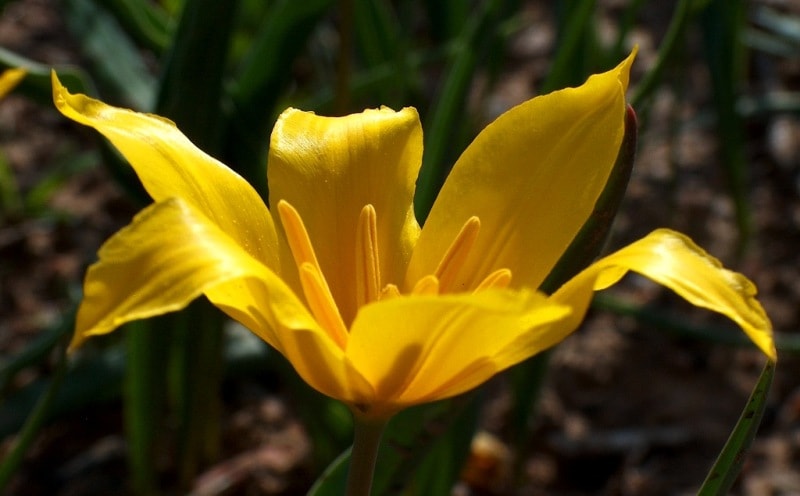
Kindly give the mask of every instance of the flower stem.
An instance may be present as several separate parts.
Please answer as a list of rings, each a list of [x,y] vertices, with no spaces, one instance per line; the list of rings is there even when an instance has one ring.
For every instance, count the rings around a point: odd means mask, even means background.
[[[355,414],[354,423],[354,438],[347,484],[347,496],[369,496],[379,447],[383,431],[386,424],[386,420],[364,419]]]

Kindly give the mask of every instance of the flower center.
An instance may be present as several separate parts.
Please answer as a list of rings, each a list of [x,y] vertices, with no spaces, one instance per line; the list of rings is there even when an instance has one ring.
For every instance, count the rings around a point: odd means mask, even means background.
[[[277,209],[286,234],[287,241],[298,270],[301,286],[309,308],[317,321],[323,326],[338,345],[344,349],[347,341],[348,329],[322,271],[312,246],[310,238],[300,215],[287,201],[279,200]],[[377,214],[372,204],[362,207],[357,224],[355,250],[355,286],[357,307],[362,306],[372,302],[400,296],[401,292],[397,285],[390,283],[382,284],[380,270],[380,259],[377,230]],[[474,216],[467,220],[446,251],[434,272],[419,279],[410,290],[411,295],[436,295],[446,293],[467,291],[471,288],[458,287],[458,279],[465,267],[480,230],[480,219]],[[511,270],[503,268],[490,273],[472,290],[481,291],[492,288],[505,288],[511,283]]]

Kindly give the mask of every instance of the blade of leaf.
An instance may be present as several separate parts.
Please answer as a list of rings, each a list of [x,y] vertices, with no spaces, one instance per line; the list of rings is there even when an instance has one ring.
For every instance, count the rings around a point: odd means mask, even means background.
[[[125,437],[128,445],[127,458],[132,488],[136,494],[155,494],[157,486],[156,468],[154,463],[157,440],[163,437],[167,387],[165,362],[171,335],[168,323],[173,315],[145,321],[138,321],[127,324],[125,331],[125,347],[127,355],[127,363],[124,374],[123,400]]]
[[[724,447],[708,474],[706,479],[698,492],[698,496],[709,496],[726,495],[736,480],[740,472],[748,451],[756,434],[766,408],[768,393],[774,377],[775,363],[768,361],[764,367],[743,411],[741,416]]]
[[[713,92],[713,99],[716,112],[721,158],[730,197],[734,204],[739,235],[738,251],[741,255],[746,248],[752,233],[752,223],[748,192],[748,172],[745,157],[744,122],[736,107],[736,98],[744,77],[743,66],[744,53],[740,35],[744,25],[744,3],[740,0],[712,0],[701,14],[707,64],[710,73]]]
[[[480,395],[474,392],[457,398],[433,404],[418,406],[402,412],[392,419],[385,432],[379,454],[373,484],[373,494],[389,495],[422,496],[449,495],[469,452],[469,447],[481,406]],[[337,458],[314,485],[308,496],[331,496],[344,494],[349,463],[349,448]],[[413,481],[408,474],[414,474]]]
[[[14,91],[34,100],[44,106],[52,106],[52,92],[50,71],[52,67],[21,56],[4,48],[0,47],[0,69],[5,69],[17,67],[26,69],[26,76]],[[61,66],[56,68],[61,81],[73,91],[84,93],[92,93],[93,84],[88,74],[78,67],[72,66]]]
[[[315,482],[307,494],[307,496],[340,496],[346,493],[347,477],[350,462],[351,448],[349,448],[343,452],[330,464],[319,478]]]
[[[581,48],[590,45],[587,41],[587,37],[593,28],[591,21],[594,20],[595,0],[583,0],[578,2],[571,2],[555,3],[557,9],[561,11],[559,32],[558,47],[546,78],[541,84],[540,93],[545,94],[560,88],[580,84],[586,77],[586,60]]]
[[[128,34],[141,46],[152,51],[157,55],[161,55],[168,46],[171,38],[171,24],[170,16],[161,7],[158,2],[135,0],[98,0],[99,3],[109,10],[125,28]]]
[[[104,9],[90,0],[65,0],[63,11],[66,23],[81,48],[83,54],[90,60],[97,83],[105,90],[106,99],[122,103],[126,106],[140,110],[149,110],[153,108],[155,80],[151,75],[137,47],[127,36],[115,18]]]
[[[208,153],[216,155],[219,148],[221,100],[226,63],[238,1],[221,2],[214,0],[186,0],[171,48],[165,62],[161,76],[156,109],[157,113],[173,120],[178,126],[195,144]]]
[[[624,316],[631,317],[655,330],[659,330],[681,339],[687,339],[732,347],[756,349],[754,343],[745,335],[733,327],[717,327],[692,325],[684,320],[646,305],[635,304],[613,296],[607,293],[597,293],[592,301],[592,308],[605,312],[609,312]],[[776,347],[779,353],[800,353],[800,335],[790,332],[774,332],[774,338]]]
[[[264,166],[269,133],[276,117],[275,105],[291,80],[291,68],[295,60],[304,50],[309,36],[332,4],[334,0],[281,0],[272,3],[250,51],[236,72],[229,93],[232,105],[225,117],[225,144],[224,157],[263,194],[266,187],[266,171]]]
[[[696,3],[691,0],[680,0],[675,8],[665,35],[659,47],[657,58],[655,64],[645,75],[633,92],[630,102],[636,108],[640,108],[653,93],[661,81],[665,70],[683,39],[685,30],[697,9]]]
[[[454,42],[456,50],[445,72],[447,74],[424,126],[425,131],[425,142],[423,162],[418,178],[415,199],[415,215],[422,224],[431,208],[449,170],[448,162],[454,149],[453,143],[458,141],[454,135],[461,130],[461,126],[464,122],[464,112],[466,99],[479,63],[484,54],[481,48],[486,46],[501,13],[502,2],[494,0],[487,0],[466,20]]]
[[[0,492],[7,485],[21,463],[27,450],[36,438],[37,434],[46,421],[56,397],[61,387],[67,367],[67,358],[66,354],[67,340],[62,340],[61,347],[58,353],[58,359],[55,371],[43,393],[39,398],[34,408],[30,413],[10,452],[5,456],[0,464]]]

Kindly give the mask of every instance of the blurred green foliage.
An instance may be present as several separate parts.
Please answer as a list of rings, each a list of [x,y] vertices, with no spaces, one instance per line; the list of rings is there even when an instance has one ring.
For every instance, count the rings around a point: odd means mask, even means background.
[[[416,197],[416,215],[423,221],[452,163],[476,133],[483,118],[470,102],[490,94],[504,73],[511,40],[526,24],[522,0],[338,0],[61,0],[61,12],[86,65],[55,68],[69,89],[93,94],[110,103],[166,115],[202,148],[238,171],[267,196],[265,166],[269,132],[279,111],[289,105],[326,114],[341,114],[381,105],[418,107],[425,131],[425,154]],[[0,489],[8,482],[39,427],[61,414],[113,397],[124,397],[132,489],[137,495],[188,489],[199,470],[218,458],[220,387],[226,376],[268,374],[281,379],[314,442],[313,468],[319,473],[333,461],[327,473],[311,490],[314,495],[342,494],[347,455],[338,456],[350,444],[351,420],[343,406],[310,390],[283,359],[259,343],[241,341],[224,332],[225,321],[201,302],[178,315],[130,325],[124,342],[115,337],[99,341],[69,363],[62,357],[53,377],[40,379],[18,392],[8,387],[16,373],[44,362],[71,329],[71,314],[20,354],[0,361],[0,437],[21,431],[14,453],[0,463]],[[744,246],[751,230],[744,186],[747,174],[742,147],[743,117],[737,110],[744,47],[742,2],[679,0],[654,67],[633,90],[631,100],[645,119],[654,93],[679,64],[689,26],[704,32],[727,173]],[[481,390],[450,401],[411,409],[395,418],[386,434],[375,482],[375,494],[447,495],[460,473],[483,401]],[[542,93],[575,84],[621,60],[629,49],[627,38],[644,0],[631,1],[621,12],[616,40],[601,42],[597,30],[595,1],[556,2],[552,15],[557,30],[548,73],[534,85]],[[50,174],[31,191],[21,192],[6,162],[0,159],[0,219],[47,216],[47,200],[66,178],[92,166],[98,154],[70,152],[49,168]],[[536,408],[536,388],[547,368],[545,360],[519,366],[516,413],[519,446],[524,446],[528,419]],[[50,106],[49,67],[0,49],[0,67],[24,66],[30,73],[18,92]],[[788,21],[762,12],[760,20],[774,29],[749,35],[752,44],[779,53],[792,54],[800,39]],[[101,157],[117,182],[137,202],[149,201],[128,166],[106,146]],[[164,447],[177,455],[171,474],[159,473],[153,452]],[[587,263],[601,248],[604,235],[567,267],[558,266],[568,273]],[[605,301],[605,308],[645,318],[638,309]],[[734,476],[739,467],[722,459],[716,470]],[[769,109],[770,102],[750,102],[752,108]]]

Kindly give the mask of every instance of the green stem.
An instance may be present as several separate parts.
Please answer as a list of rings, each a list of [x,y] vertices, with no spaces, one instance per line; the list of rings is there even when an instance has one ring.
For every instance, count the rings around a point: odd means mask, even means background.
[[[382,434],[386,424],[386,420],[365,419],[355,414],[354,419],[354,438],[347,484],[346,496],[370,496],[372,481]]]

